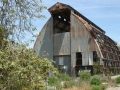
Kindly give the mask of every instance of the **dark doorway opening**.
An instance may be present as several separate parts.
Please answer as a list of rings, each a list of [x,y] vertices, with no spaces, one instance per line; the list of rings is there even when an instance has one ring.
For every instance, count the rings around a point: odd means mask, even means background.
[[[98,58],[97,53],[96,51],[93,51],[93,62],[97,62]]]
[[[75,71],[77,77],[78,75],[78,71],[79,73],[80,68],[82,65],[82,53],[81,52],[77,52],[76,55],[76,64]]]

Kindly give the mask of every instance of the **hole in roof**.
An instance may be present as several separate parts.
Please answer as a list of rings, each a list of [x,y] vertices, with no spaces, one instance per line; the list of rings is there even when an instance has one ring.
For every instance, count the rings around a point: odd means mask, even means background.
[[[65,21],[66,21],[65,17],[64,20]]]
[[[99,33],[97,36],[100,37]]]
[[[58,16],[58,18],[61,18],[61,16]]]

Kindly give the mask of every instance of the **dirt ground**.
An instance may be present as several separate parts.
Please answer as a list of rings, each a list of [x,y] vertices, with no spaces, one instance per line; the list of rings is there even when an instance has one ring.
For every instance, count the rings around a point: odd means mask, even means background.
[[[106,90],[120,90],[120,87],[109,87],[111,88],[107,88]]]
[[[107,88],[106,90],[120,90],[120,87],[109,87],[111,88]],[[72,89],[68,88],[70,89],[64,89],[67,90],[83,90],[85,89],[75,88],[70,88]]]
[[[110,87],[105,90],[120,90],[120,85],[117,87]],[[115,75],[117,76],[112,76],[111,79],[115,79],[115,78],[120,76],[120,75]]]

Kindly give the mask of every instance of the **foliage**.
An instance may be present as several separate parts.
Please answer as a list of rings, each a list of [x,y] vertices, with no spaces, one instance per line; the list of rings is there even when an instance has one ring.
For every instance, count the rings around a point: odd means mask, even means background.
[[[61,90],[62,86],[61,85],[61,81],[58,77],[54,76],[53,76],[49,78],[48,81],[48,86],[55,86],[57,90]]]
[[[49,78],[48,81],[48,85],[52,86],[57,85],[59,85],[61,81],[60,80],[58,77],[54,76],[53,76]]]
[[[116,84],[120,84],[120,77],[118,77],[114,80],[116,80]]]
[[[78,84],[79,87],[79,90],[91,90],[91,85],[90,87],[89,81],[85,80],[87,81],[83,81],[79,82],[79,86]]]
[[[86,70],[82,71],[77,74],[80,76],[80,79],[85,80],[89,80],[91,75],[90,76],[90,72]]]
[[[95,77],[91,79],[90,82],[91,85],[101,85],[101,80],[99,78],[95,78]]]
[[[63,74],[61,73],[56,76],[62,81],[68,81],[73,77],[71,77],[67,74]]]
[[[100,74],[102,69],[100,65],[99,61],[95,61],[97,62],[94,62],[93,67],[93,73],[96,74]]]
[[[106,90],[107,86],[104,84],[103,83],[100,87],[101,89],[99,90]]]
[[[69,76],[68,74],[64,74],[60,73],[57,77],[62,81],[64,82],[64,88],[70,88],[76,85],[76,81],[75,83],[74,78]]]
[[[17,45],[15,46],[6,46],[4,50],[2,48],[0,51],[0,89],[3,90],[41,90],[43,88],[44,84],[43,82],[45,82],[46,78],[47,77],[50,70],[53,71],[57,70],[52,66],[52,62],[46,59],[40,59],[40,57],[36,55],[34,51],[31,49],[26,48],[26,45],[21,46]]]
[[[100,87],[101,86],[93,85],[91,90],[101,90]]]
[[[7,40],[9,33],[7,33],[7,31],[4,27],[0,26],[0,49],[3,48],[5,48],[6,45],[8,45],[8,40]]]
[[[71,80],[67,81],[64,82],[64,88],[71,88],[75,86],[77,86],[77,81],[76,83],[72,77]]]
[[[33,25],[33,21],[37,18],[38,19],[44,18],[45,16],[41,14],[43,9],[46,9],[46,7],[42,5],[42,0],[0,0],[0,25],[6,29],[7,31],[8,32],[12,34],[12,36],[17,36],[15,37],[23,36],[24,32],[25,34],[27,30],[28,32],[33,33],[33,31],[37,30],[36,29]]]
[[[53,76],[48,79],[48,85],[52,86],[56,86],[57,90],[63,88],[64,87],[65,88],[69,88],[77,85],[76,84],[76,83],[73,78],[66,74],[63,74],[61,73],[55,76]]]

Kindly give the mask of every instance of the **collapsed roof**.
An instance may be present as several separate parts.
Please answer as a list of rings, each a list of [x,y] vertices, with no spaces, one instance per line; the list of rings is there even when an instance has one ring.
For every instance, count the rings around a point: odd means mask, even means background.
[[[54,15],[60,13],[60,15],[64,16],[69,16],[72,10],[76,15],[77,15],[82,18],[86,21],[89,22],[87,23],[93,26],[99,30],[103,33],[105,34],[105,31],[103,30],[91,21],[80,13],[76,10],[70,6],[69,5],[57,2],[57,3],[48,9],[51,14]],[[65,17],[67,18],[69,17]]]

